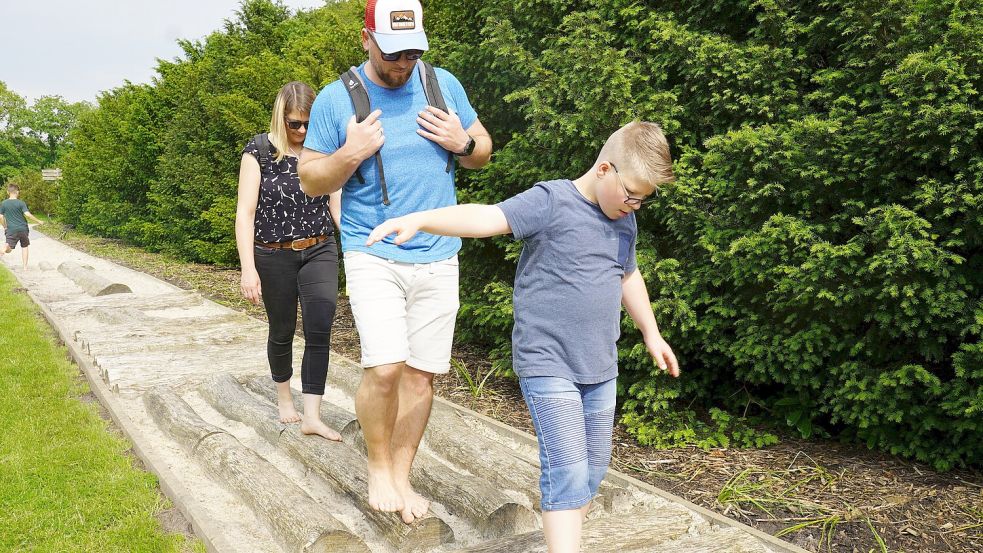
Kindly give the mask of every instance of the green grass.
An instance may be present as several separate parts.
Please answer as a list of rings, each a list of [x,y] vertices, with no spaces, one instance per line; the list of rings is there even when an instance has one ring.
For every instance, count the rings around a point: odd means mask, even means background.
[[[28,296],[17,290],[18,284],[6,269],[0,268],[0,457],[0,551],[160,552],[202,550],[200,542],[193,543],[181,535],[165,533],[154,515],[166,506],[166,500],[158,491],[155,475],[136,469],[127,454],[128,444],[109,430],[108,423],[99,417],[95,405],[77,399],[89,389],[62,347],[57,345],[53,334]]]

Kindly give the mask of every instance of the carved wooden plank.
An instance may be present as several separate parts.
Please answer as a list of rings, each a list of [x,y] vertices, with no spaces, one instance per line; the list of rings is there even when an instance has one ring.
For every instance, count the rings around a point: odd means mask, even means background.
[[[73,281],[88,294],[92,296],[102,296],[111,294],[126,293],[130,293],[131,289],[124,284],[113,282],[98,274],[92,270],[70,261],[64,261],[58,268],[59,271]]]
[[[223,430],[202,420],[185,401],[171,391],[156,389],[143,396],[148,410],[161,427],[191,452],[191,456],[199,460],[209,472],[223,481],[268,522],[273,532],[290,550],[311,553],[332,552],[369,553],[368,547],[297,485],[270,463]]]
[[[52,303],[52,308],[57,310],[82,311],[88,308],[99,307],[123,307],[136,309],[142,311],[157,311],[167,309],[202,306],[204,299],[199,293],[191,291],[176,290],[171,292],[159,294],[135,294],[131,296],[124,296],[116,295],[97,298],[82,296]]]
[[[461,473],[443,464],[426,451],[418,451],[410,477],[411,482],[416,490],[442,504],[451,514],[462,518],[475,525],[483,536],[490,538],[516,534],[538,528],[538,521],[533,511],[510,498],[483,478]],[[354,414],[324,400],[321,407],[322,420],[329,426],[339,430],[345,442],[365,454],[365,446],[358,422]],[[247,378],[244,386],[272,402],[276,403],[276,393],[270,377]],[[302,410],[302,400],[294,393],[294,402],[298,410]],[[499,470],[491,461],[490,470]]]
[[[623,550],[619,553],[771,553],[773,551],[752,535],[737,528],[727,527],[718,527],[708,532],[684,536],[678,539],[667,542],[645,546],[637,545]]]
[[[285,427],[277,421],[278,413],[276,407],[250,394],[231,375],[221,375],[200,386],[201,393],[212,406],[225,416],[251,426],[262,436],[311,468],[342,492],[349,496],[371,524],[400,552],[420,552],[429,551],[453,540],[453,531],[444,521],[430,513],[408,525],[402,522],[399,514],[376,511],[367,504],[368,493],[366,459],[348,444],[329,442],[320,437],[302,435],[296,424]]]
[[[629,551],[655,551],[652,548],[662,543],[670,542],[686,534],[693,522],[689,512],[681,508],[676,508],[644,513],[634,512],[632,516],[616,517],[605,517],[589,520],[584,524],[582,536],[582,550],[594,553],[625,553]],[[546,553],[547,549],[542,530],[486,542],[467,548],[461,549],[456,553]]]

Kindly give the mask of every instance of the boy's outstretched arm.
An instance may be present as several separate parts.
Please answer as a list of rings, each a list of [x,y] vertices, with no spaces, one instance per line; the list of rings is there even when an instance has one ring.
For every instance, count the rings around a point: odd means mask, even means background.
[[[660,368],[667,371],[674,377],[678,377],[680,373],[678,362],[671,348],[661,335],[651,305],[645,283],[640,271],[636,268],[634,272],[624,277],[622,284],[623,295],[622,302],[631,317],[641,332],[646,346],[653,359]]]
[[[497,205],[465,204],[414,213],[401,217],[387,220],[372,231],[366,243],[369,246],[394,233],[397,235],[393,241],[397,245],[404,243],[420,231],[438,235],[479,238],[512,233],[504,213]]]

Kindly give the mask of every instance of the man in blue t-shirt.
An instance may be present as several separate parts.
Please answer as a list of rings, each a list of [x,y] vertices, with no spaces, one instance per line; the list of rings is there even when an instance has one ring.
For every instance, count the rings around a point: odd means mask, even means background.
[[[29,237],[29,229],[27,218],[29,218],[39,225],[44,223],[30,213],[25,202],[19,199],[19,187],[11,183],[7,188],[9,198],[0,203],[0,224],[3,228],[6,242],[0,250],[0,255],[8,253],[19,243],[21,247],[23,267],[25,271],[28,265],[29,249],[30,242]]]
[[[410,468],[428,420],[433,396],[432,377],[448,372],[454,325],[458,308],[458,238],[421,234],[400,247],[387,240],[366,247],[369,232],[388,218],[456,204],[454,164],[447,163],[451,154],[463,168],[477,169],[487,164],[493,145],[458,79],[438,67],[435,71],[448,111],[429,106],[417,64],[429,45],[423,27],[422,8],[418,0],[368,0],[360,39],[369,59],[357,69],[373,111],[359,123],[345,84],[338,80],[325,87],[314,102],[299,169],[302,190],[314,197],[342,190],[341,237],[350,303],[360,337],[363,378],[356,397],[356,410],[368,449],[368,501],[374,509],[400,513],[407,524],[427,513],[429,502],[414,492],[409,483]]]

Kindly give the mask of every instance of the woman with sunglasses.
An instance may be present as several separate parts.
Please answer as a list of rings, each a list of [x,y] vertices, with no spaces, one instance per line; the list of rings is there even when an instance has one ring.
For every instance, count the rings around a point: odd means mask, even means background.
[[[284,423],[300,422],[302,433],[320,435],[330,440],[341,440],[338,433],[321,422],[320,409],[328,369],[330,337],[335,312],[338,288],[338,250],[334,235],[334,225],[340,205],[340,194],[310,197],[301,190],[297,169],[298,159],[306,137],[309,115],[316,94],[308,84],[294,81],[283,86],[276,97],[268,137],[268,152],[262,152],[264,135],[256,135],[243,149],[240,168],[235,229],[241,268],[241,293],[255,305],[263,300],[269,323],[267,351],[272,378],[276,386],[280,419]],[[293,405],[291,390],[293,337],[296,329],[298,299],[301,308],[305,343],[301,372],[304,412],[301,418]]]

